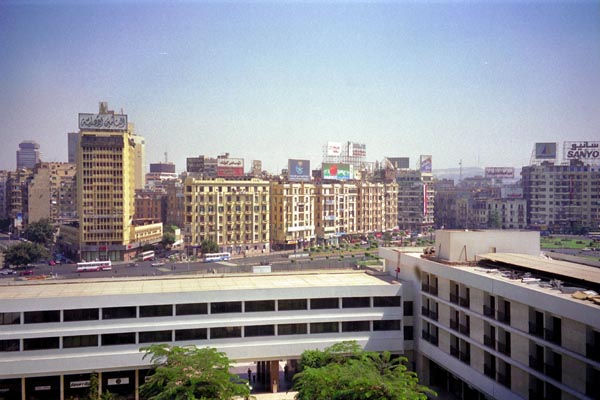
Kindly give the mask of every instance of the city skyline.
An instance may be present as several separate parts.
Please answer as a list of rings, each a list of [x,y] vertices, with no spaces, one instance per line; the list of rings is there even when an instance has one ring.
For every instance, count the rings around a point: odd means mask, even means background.
[[[595,140],[600,124],[600,15],[597,3],[587,1],[563,3],[390,3],[215,3],[184,2],[171,5],[156,1],[142,2],[15,2],[11,1],[0,4],[0,47],[6,50],[0,68],[4,81],[0,104],[3,145],[0,169],[15,169],[15,152],[23,139],[39,142],[43,161],[67,161],[67,132],[77,131],[77,113],[95,113],[100,101],[107,101],[110,109],[127,113],[137,133],[146,138],[146,164],[164,161],[164,151],[180,172],[185,169],[185,159],[203,154],[212,157],[226,152],[246,160],[246,171],[253,159],[263,160],[263,168],[274,173],[286,167],[288,158],[310,159],[313,169],[320,165],[323,147],[329,141],[366,143],[367,161],[379,161],[386,156],[408,156],[413,167],[421,154],[432,154],[434,169],[464,166],[527,166],[535,142],[560,142],[568,140]]]

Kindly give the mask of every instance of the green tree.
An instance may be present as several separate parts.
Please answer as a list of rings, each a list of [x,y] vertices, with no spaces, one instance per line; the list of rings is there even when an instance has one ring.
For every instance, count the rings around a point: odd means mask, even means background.
[[[42,259],[48,258],[49,254],[48,250],[38,243],[26,242],[21,242],[4,250],[5,262],[11,265],[19,266],[23,266],[28,264],[35,263]]]
[[[33,242],[38,243],[45,246],[50,244],[52,242],[54,233],[55,231],[54,227],[49,219],[41,219],[41,220],[28,224],[23,233],[24,237]]]
[[[99,378],[97,373],[92,373],[90,377],[90,386],[88,390],[87,397],[86,395],[85,400],[112,400],[115,398],[113,394],[108,391],[103,391],[102,395],[100,395],[100,383]]]
[[[354,342],[342,342],[341,346],[335,345],[322,351],[316,350],[305,351],[301,358],[301,371],[294,376],[294,389],[298,391],[295,399],[302,400],[320,400],[330,399],[359,400],[373,399],[384,400],[407,399],[424,400],[429,395],[436,396],[437,394],[427,387],[419,384],[417,375],[413,372],[408,371],[405,365],[406,357],[394,357],[388,352],[381,353],[364,351]]]
[[[231,399],[237,396],[247,397],[251,393],[247,381],[229,372],[231,362],[225,354],[213,348],[198,348],[194,346],[170,346],[166,344],[158,344],[140,348],[146,353],[143,358],[150,357],[155,371],[140,388],[141,397],[151,400],[158,400]]]
[[[169,232],[164,232],[162,241],[161,242],[162,245],[166,248],[170,247],[175,241],[175,236],[173,233]]]
[[[219,252],[219,248],[217,243],[212,240],[208,239],[204,239],[201,243],[201,250],[203,254],[210,253],[214,253]]]
[[[493,210],[489,213],[488,220],[488,224],[489,228],[496,229],[497,229],[501,228],[502,224],[500,215],[498,211],[497,210]]]

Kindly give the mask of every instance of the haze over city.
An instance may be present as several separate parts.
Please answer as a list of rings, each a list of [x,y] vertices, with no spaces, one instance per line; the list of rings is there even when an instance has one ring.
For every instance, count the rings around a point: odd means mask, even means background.
[[[274,173],[287,165],[287,158],[310,159],[314,168],[320,164],[323,146],[329,141],[366,143],[368,161],[380,160],[385,156],[409,156],[413,165],[421,154],[432,154],[434,169],[456,167],[462,158],[464,166],[520,166],[528,164],[534,142],[597,139],[600,122],[600,10],[597,2],[424,2],[324,2],[302,3],[242,2],[180,2],[173,4],[155,1],[21,2],[7,1],[0,3],[0,73],[3,81],[0,96],[0,134],[3,144],[0,155],[0,169],[15,169],[15,153],[21,140],[34,140],[40,143],[43,161],[67,161],[67,132],[77,131],[77,113],[97,113],[99,101],[107,101],[111,109],[126,113],[140,135],[146,137],[146,162],[164,161],[164,151],[180,172],[185,169],[185,158],[201,155],[215,156],[226,152],[245,159],[247,170],[251,159],[263,160],[263,168]]]

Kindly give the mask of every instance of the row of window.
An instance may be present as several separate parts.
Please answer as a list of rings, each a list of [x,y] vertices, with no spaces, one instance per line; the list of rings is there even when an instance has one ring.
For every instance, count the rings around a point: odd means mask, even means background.
[[[376,321],[355,321],[288,324],[221,327],[155,331],[115,333],[96,335],[84,335],[57,337],[29,338],[22,339],[22,349],[20,339],[0,340],[0,352],[44,350],[67,348],[89,347],[167,342],[250,337],[312,334],[350,332],[388,331],[401,331],[401,320],[378,320]]]
[[[103,320],[128,318],[167,317],[187,315],[215,314],[250,312],[265,312],[307,310],[334,309],[343,308],[363,308],[374,307],[399,307],[401,303],[401,296],[378,296],[376,297],[349,297],[339,298],[290,299],[246,301],[176,304],[116,307],[56,310],[31,311],[23,312],[23,323],[27,324],[38,323],[67,322],[80,321],[99,320],[101,315]],[[16,312],[0,313],[0,325],[6,325],[21,324],[21,312]]]

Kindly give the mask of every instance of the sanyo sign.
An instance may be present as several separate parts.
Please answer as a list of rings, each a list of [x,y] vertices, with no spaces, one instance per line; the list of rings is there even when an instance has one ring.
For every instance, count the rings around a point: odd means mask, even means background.
[[[565,160],[600,161],[600,142],[596,141],[591,142],[587,141],[569,141],[564,143],[564,149],[563,153]]]

